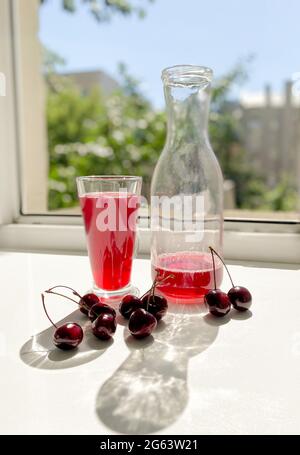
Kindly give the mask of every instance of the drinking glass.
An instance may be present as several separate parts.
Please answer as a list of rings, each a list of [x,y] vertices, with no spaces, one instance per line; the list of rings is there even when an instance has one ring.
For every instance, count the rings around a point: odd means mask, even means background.
[[[130,284],[132,264],[135,246],[138,210],[140,201],[142,178],[137,176],[128,176],[116,175],[114,176],[83,176],[77,178],[77,188],[85,227],[87,246],[90,263],[94,281],[93,291],[99,296],[110,298],[120,297],[128,293],[137,294],[137,289]]]

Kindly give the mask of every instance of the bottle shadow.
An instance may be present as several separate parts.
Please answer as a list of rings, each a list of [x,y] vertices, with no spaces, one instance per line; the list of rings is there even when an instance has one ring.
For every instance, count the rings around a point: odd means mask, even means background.
[[[53,346],[53,339],[54,329],[52,326],[41,332],[33,336],[28,340],[24,344],[21,348],[19,354],[22,361],[29,366],[36,368],[49,370],[54,369],[65,369],[75,367],[89,362],[95,359],[104,353],[109,346],[113,343],[113,340],[107,341],[98,340],[87,328],[90,323],[84,315],[80,311],[76,310],[65,318],[58,322],[57,325],[61,325],[70,321],[79,323],[83,329],[84,333],[84,337],[82,342],[78,348],[68,351],[63,351]]]
[[[167,427],[176,421],[187,405],[189,397],[187,378],[189,360],[207,349],[217,337],[218,327],[207,323],[201,313],[190,312],[188,308],[181,308],[179,312],[168,313],[164,321],[161,321],[152,336],[139,341],[132,337],[125,327],[124,332],[124,337],[130,352],[129,356],[108,380],[101,387],[96,398],[96,412],[100,421],[113,431],[125,434],[150,434]]]

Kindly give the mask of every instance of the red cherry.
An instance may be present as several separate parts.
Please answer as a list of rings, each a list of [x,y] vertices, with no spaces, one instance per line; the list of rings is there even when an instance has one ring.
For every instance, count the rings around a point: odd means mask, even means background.
[[[53,340],[55,346],[63,350],[68,350],[76,348],[81,342],[83,338],[83,330],[79,324],[70,322],[58,327],[52,320],[49,315],[46,308],[44,294],[41,294],[42,303],[44,311],[48,319],[55,329],[56,329],[54,333]]]
[[[139,308],[142,308],[142,304],[141,300],[137,297],[129,294],[124,297],[121,302],[119,308],[120,313],[124,318],[129,319],[133,311],[134,311]]]
[[[149,336],[156,327],[157,325],[157,321],[155,317],[150,313],[144,309],[140,308],[132,313],[129,320],[128,327],[131,334],[136,338],[143,338]]]
[[[227,294],[230,302],[235,309],[242,312],[247,311],[250,307],[252,303],[252,297],[250,292],[247,288],[240,286],[235,286],[232,279],[231,275],[222,257],[211,247],[209,247],[210,251],[211,251],[214,269],[214,277],[215,287],[216,289],[215,269],[214,258],[214,254],[220,259],[224,266],[231,281],[232,287]]]
[[[83,314],[88,315],[89,311],[93,305],[99,303],[99,299],[97,295],[93,293],[88,293],[81,297],[79,303],[80,310]]]
[[[223,317],[230,311],[231,305],[230,301],[227,294],[223,292],[219,289],[213,289],[208,292],[205,296],[205,301],[207,304],[209,308],[209,312],[213,315],[217,317]]]
[[[75,348],[82,342],[83,336],[83,331],[80,325],[76,323],[72,323],[70,322],[58,327],[55,331],[53,338],[53,343],[54,341],[55,346],[63,350],[70,350]]]
[[[247,311],[250,307],[252,303],[252,298],[251,294],[247,288],[240,286],[234,286],[229,290],[228,295],[230,301],[233,307],[237,310],[242,312]]]
[[[93,322],[100,314],[107,313],[113,315],[113,317],[116,317],[116,311],[110,306],[104,303],[100,302],[92,306],[88,313],[88,315],[89,319]]]
[[[107,313],[102,313],[96,318],[92,324],[92,331],[95,336],[100,339],[106,341],[104,340],[109,340],[114,334],[116,330],[117,325],[115,317],[111,314]]]
[[[150,313],[156,317],[157,321],[159,321],[164,317],[167,312],[168,308],[168,304],[166,299],[162,296],[154,294],[155,295],[152,294],[149,298],[149,293],[148,293],[142,298],[143,308],[145,309]]]

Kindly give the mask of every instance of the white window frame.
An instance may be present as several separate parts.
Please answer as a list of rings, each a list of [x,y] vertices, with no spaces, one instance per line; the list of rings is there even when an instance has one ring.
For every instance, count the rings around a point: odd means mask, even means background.
[[[24,114],[24,98],[20,92],[25,81],[20,81],[20,55],[18,47],[20,40],[16,27],[20,27],[20,17],[15,17],[21,0],[0,0],[0,34],[0,71],[4,73],[6,80],[6,97],[0,97],[0,116],[3,120],[0,125],[0,249],[5,250],[79,254],[84,254],[86,250],[84,232],[80,216],[50,215],[22,215],[21,208],[21,192],[27,190],[21,182],[21,173],[19,167],[25,164],[26,152],[23,148],[38,145],[30,143],[30,137],[26,132],[26,122]],[[227,259],[239,261],[252,261],[259,262],[300,264],[300,222],[273,222],[269,220],[260,221],[252,220],[225,220],[224,245],[224,254]],[[140,219],[139,240],[139,254],[149,255],[151,234],[148,225],[148,219],[145,217]],[[29,2],[36,3],[40,0],[26,0],[27,6]]]

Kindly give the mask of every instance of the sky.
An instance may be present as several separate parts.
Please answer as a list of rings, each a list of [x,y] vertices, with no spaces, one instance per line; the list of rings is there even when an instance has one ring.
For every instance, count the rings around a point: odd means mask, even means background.
[[[252,55],[254,59],[247,66],[249,77],[242,87],[236,88],[234,94],[239,95],[240,91],[255,92],[262,91],[266,83],[270,83],[275,92],[281,91],[285,80],[292,78],[293,74],[300,71],[300,54],[299,50],[300,36],[300,0],[158,0],[148,4],[146,0],[139,0],[146,8],[147,14],[145,19],[141,20],[136,17],[115,16],[110,23],[97,23],[81,0],[77,0],[78,11],[73,14],[62,11],[61,0],[48,0],[40,10],[40,26],[39,35],[43,44],[63,57],[66,61],[65,71],[102,69],[117,78],[117,66],[120,61],[126,63],[129,73],[142,82],[142,90],[156,107],[162,107],[164,103],[160,74],[163,68],[177,64],[198,64],[211,67],[216,77],[221,76],[232,69],[237,62]]]

